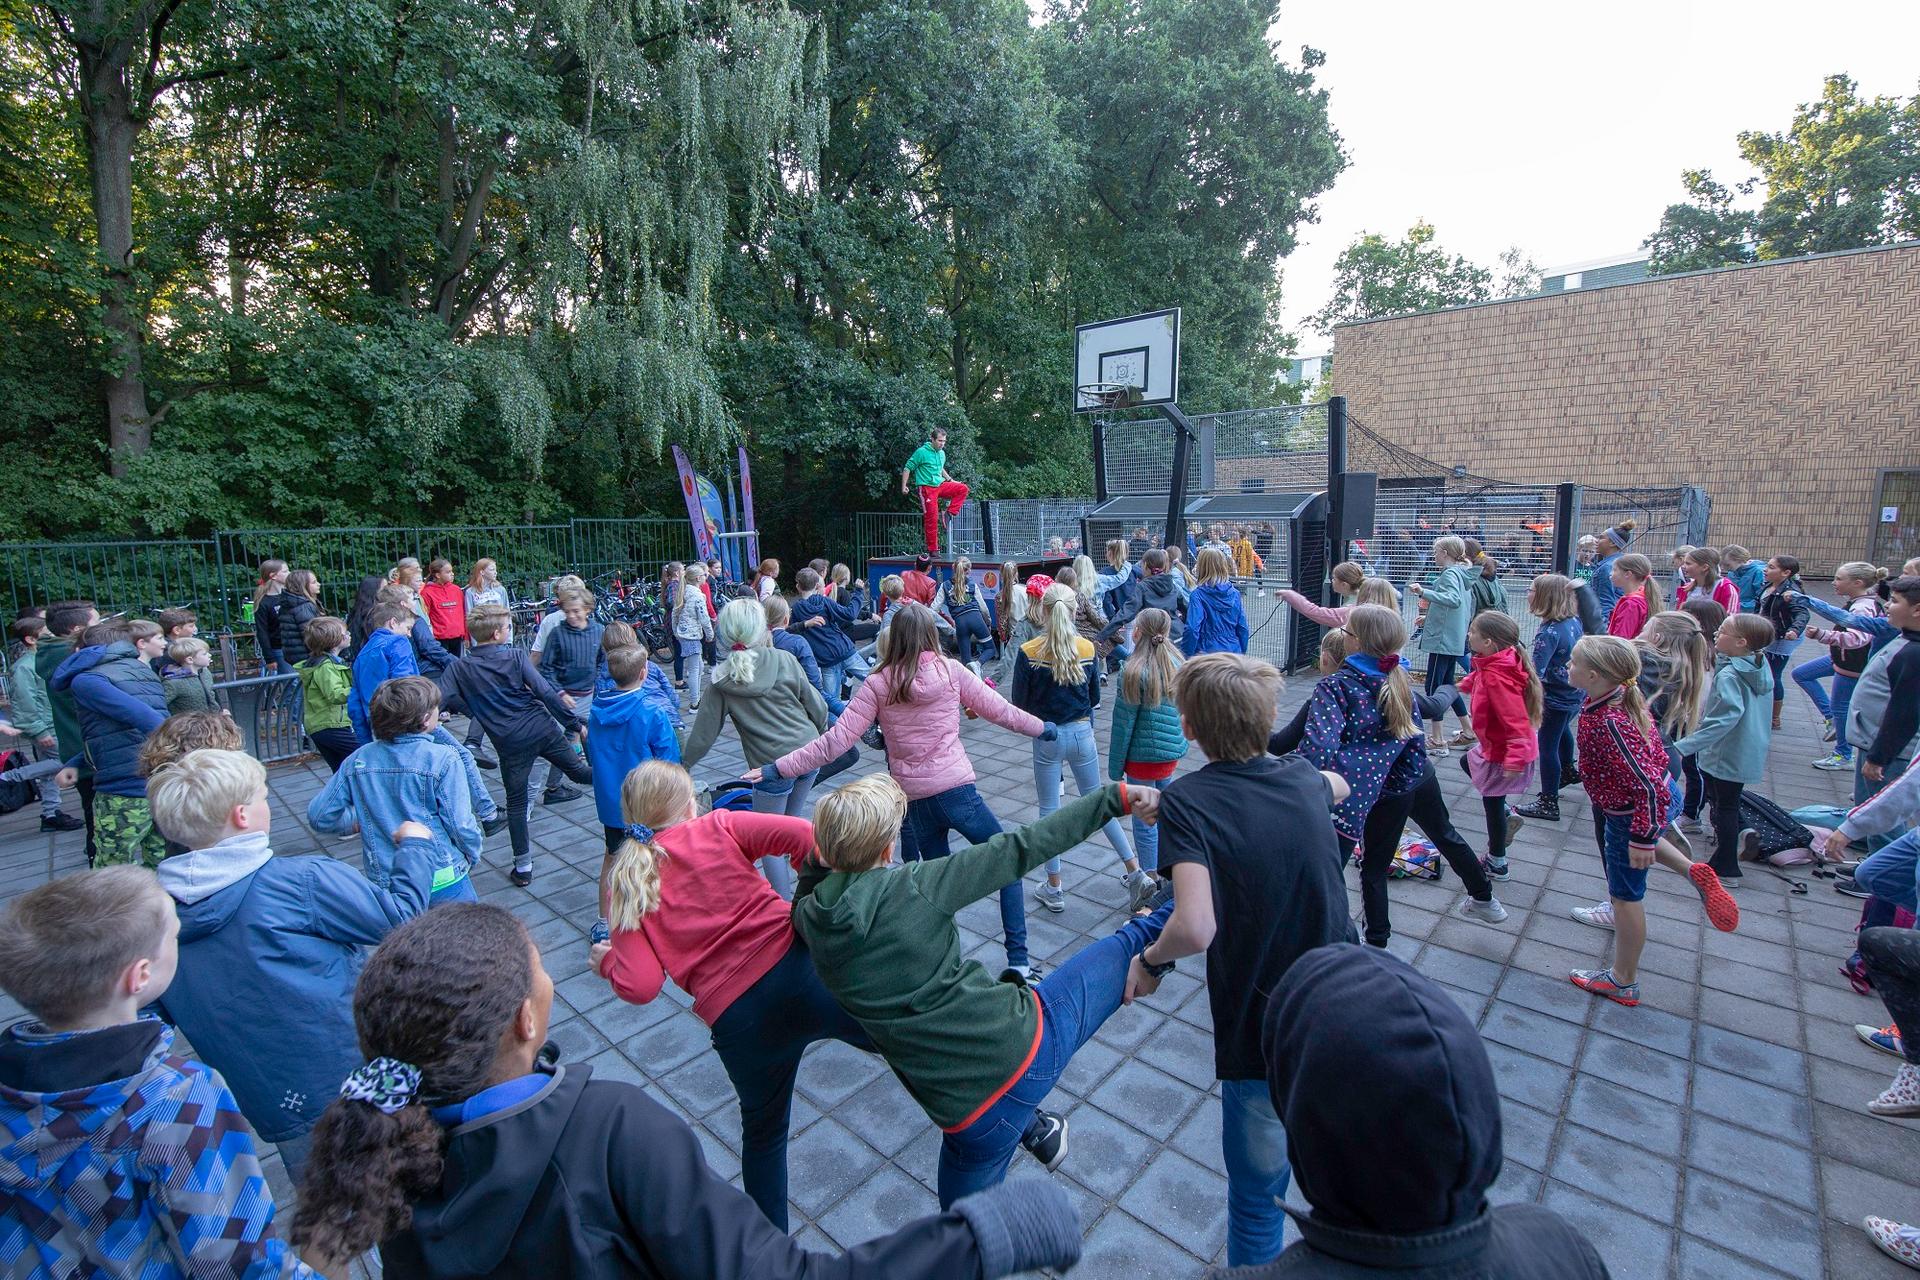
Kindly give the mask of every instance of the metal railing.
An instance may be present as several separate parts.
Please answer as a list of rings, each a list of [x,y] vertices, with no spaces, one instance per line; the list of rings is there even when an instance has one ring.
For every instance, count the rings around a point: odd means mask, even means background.
[[[304,731],[298,711],[299,676],[286,673],[219,682],[215,687],[242,734],[244,749],[264,764],[295,759],[307,753]]]

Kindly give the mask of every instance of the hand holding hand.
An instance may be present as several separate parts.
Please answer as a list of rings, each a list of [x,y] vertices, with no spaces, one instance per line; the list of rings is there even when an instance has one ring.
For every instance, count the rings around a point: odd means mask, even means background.
[[[432,839],[433,833],[429,828],[418,822],[407,820],[399,824],[392,833],[392,837],[395,843],[410,839]]]
[[[1036,740],[1044,742],[1053,742],[1058,740],[1058,726],[1052,722],[1045,722],[1042,732]]]
[[[754,768],[746,771],[741,775],[744,781],[754,784],[758,784],[764,780],[763,774],[763,770],[759,768]]]
[[[1157,991],[1161,980],[1147,972],[1140,956],[1136,955],[1131,960],[1123,991],[1122,1003],[1130,1005],[1137,996],[1151,995]]]
[[[1161,792],[1155,788],[1129,784],[1126,788],[1126,793],[1132,814],[1143,822],[1151,825],[1157,822]]]
[[[1791,641],[1799,639],[1799,632],[1794,629],[1788,629],[1783,638],[1786,640]]]

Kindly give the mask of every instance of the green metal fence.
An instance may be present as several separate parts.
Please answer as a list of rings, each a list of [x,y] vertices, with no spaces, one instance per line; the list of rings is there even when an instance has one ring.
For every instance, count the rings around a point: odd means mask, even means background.
[[[544,525],[363,527],[219,530],[205,540],[0,543],[0,594],[14,614],[27,605],[67,598],[92,598],[103,612],[150,615],[164,607],[189,607],[199,613],[203,629],[243,629],[243,607],[250,601],[261,562],[272,557],[315,572],[321,582],[323,606],[336,613],[348,609],[361,577],[384,574],[402,557],[449,558],[463,583],[474,561],[483,556],[496,559],[503,583],[517,596],[536,597],[554,575],[571,570],[589,578],[612,573],[656,578],[664,562],[693,556],[692,534],[684,519],[646,517],[626,519],[579,519]]]
[[[921,514],[902,512],[853,512],[827,517],[822,524],[829,559],[849,564],[857,575],[863,574],[867,559],[878,556],[911,555],[924,550],[924,528]]]

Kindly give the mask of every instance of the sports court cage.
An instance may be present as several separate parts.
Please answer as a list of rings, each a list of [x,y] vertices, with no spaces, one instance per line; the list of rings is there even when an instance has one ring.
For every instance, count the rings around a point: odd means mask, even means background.
[[[984,552],[999,560],[1078,555],[1082,550],[1082,518],[1098,504],[1090,500],[1058,498],[996,499],[984,504],[987,530],[992,536],[985,540]]]
[[[1327,405],[1317,404],[1272,407],[1193,416],[1196,439],[1190,451],[1186,491],[1190,497],[1219,494],[1316,491],[1325,488],[1327,476]],[[1097,418],[1105,496],[1167,495],[1171,492],[1174,426],[1161,415]]]

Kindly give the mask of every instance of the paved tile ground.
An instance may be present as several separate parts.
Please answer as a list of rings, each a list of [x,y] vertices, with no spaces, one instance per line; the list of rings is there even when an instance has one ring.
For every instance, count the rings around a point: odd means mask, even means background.
[[[1879,1002],[1853,995],[1835,971],[1849,949],[1859,904],[1816,881],[1805,898],[1765,874],[1745,880],[1741,931],[1724,936],[1703,925],[1693,892],[1675,876],[1653,875],[1643,1006],[1632,1011],[1584,995],[1565,982],[1565,971],[1604,959],[1610,939],[1567,918],[1567,908],[1605,896],[1583,792],[1569,791],[1562,824],[1529,823],[1513,843],[1514,879],[1499,889],[1513,916],[1498,928],[1451,918],[1457,883],[1393,885],[1394,950],[1446,985],[1481,1026],[1505,1096],[1506,1166],[1494,1198],[1542,1202],[1587,1231],[1618,1277],[1896,1277],[1905,1271],[1874,1251],[1857,1226],[1867,1212],[1920,1221],[1920,1125],[1874,1118],[1863,1106],[1891,1078],[1895,1061],[1860,1043],[1852,1024],[1885,1020]],[[1225,1202],[1203,965],[1190,959],[1144,1004],[1121,1011],[1081,1053],[1054,1098],[1072,1120],[1071,1153],[1058,1176],[1082,1208],[1088,1249],[1075,1277],[1195,1277],[1224,1251]],[[552,1033],[567,1059],[642,1085],[694,1125],[716,1170],[737,1177],[738,1108],[704,1029],[675,987],[650,1006],[624,1005],[588,970],[585,930],[592,918],[601,839],[589,799],[534,813],[538,879],[528,891],[508,886],[505,833],[490,842],[477,888],[528,923],[558,984]],[[879,1060],[835,1044],[814,1049],[800,1073],[790,1156],[796,1234],[812,1248],[846,1247],[932,1210],[937,1134]],[[1084,844],[1069,854],[1069,906],[1061,916],[1029,906],[1033,954],[1051,965],[1117,925],[1124,897],[1110,848]],[[1789,691],[1787,726],[1775,739],[1767,792],[1788,806],[1840,800],[1843,780],[1805,765],[1824,750],[1805,697]],[[1035,815],[1028,743],[975,721],[965,731],[985,796],[1005,823]],[[31,809],[0,819],[0,897],[80,867],[81,840],[37,834]],[[357,841],[315,836],[303,816],[324,775],[318,761],[272,771],[276,851],[357,857]],[[1458,825],[1471,841],[1485,838],[1481,811],[1453,760],[1440,771]],[[971,953],[998,968],[997,911],[989,901],[961,914]],[[696,775],[719,780],[742,766],[731,733]],[[1307,677],[1291,682],[1283,705],[1289,713],[1311,686]]]

